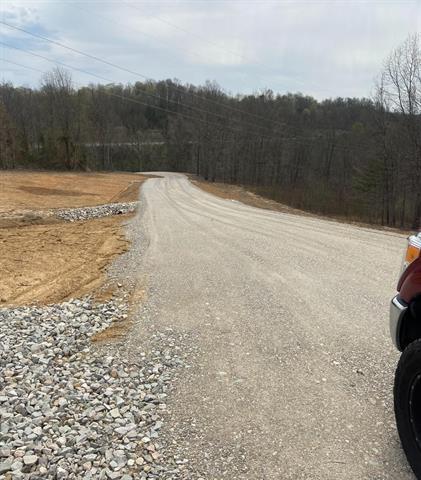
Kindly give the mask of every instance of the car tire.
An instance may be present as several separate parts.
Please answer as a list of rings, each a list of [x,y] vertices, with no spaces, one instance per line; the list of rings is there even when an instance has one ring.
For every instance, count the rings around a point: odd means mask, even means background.
[[[403,448],[409,463],[417,478],[421,480],[421,338],[408,345],[401,355],[397,368],[395,376],[394,391],[394,405],[397,427]]]

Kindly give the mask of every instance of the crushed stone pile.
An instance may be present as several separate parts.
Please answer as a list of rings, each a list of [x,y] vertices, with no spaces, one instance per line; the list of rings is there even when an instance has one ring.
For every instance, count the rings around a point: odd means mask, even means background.
[[[135,211],[138,205],[138,202],[131,202],[127,203],[118,203],[95,206],[66,209],[60,209],[55,212],[55,215],[62,220],[73,222],[75,221],[86,220],[108,216],[130,213]]]
[[[173,473],[161,464],[159,436],[172,367],[182,365],[171,340],[160,334],[156,348],[147,354],[142,353],[136,362],[123,360],[116,351],[111,355],[92,345],[91,337],[111,324],[127,317],[127,305],[114,299],[98,305],[89,298],[40,307],[0,308],[0,479],[139,479],[173,478],[177,477],[177,464]]]

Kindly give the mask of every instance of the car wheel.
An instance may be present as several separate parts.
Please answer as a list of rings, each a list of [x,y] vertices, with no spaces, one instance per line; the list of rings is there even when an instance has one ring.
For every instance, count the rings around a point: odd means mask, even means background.
[[[421,479],[421,339],[413,342],[405,349],[400,358],[395,375],[394,392],[394,404],[397,427],[404,451],[417,479]]]

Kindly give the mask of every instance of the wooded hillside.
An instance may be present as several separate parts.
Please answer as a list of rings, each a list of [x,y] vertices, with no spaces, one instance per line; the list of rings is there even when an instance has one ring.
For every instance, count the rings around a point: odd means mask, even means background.
[[[373,99],[339,98],[320,101],[301,94],[276,94],[269,90],[252,95],[236,96],[226,93],[214,82],[201,86],[184,85],[174,80],[137,82],[129,85],[95,85],[76,87],[68,70],[56,69],[43,76],[39,89],[16,87],[8,83],[0,84],[0,168],[30,168],[100,170],[167,170],[197,173],[207,180],[249,185],[260,193],[298,208],[393,226],[418,228],[421,215],[421,54],[419,38],[413,35],[390,55],[380,76]]]

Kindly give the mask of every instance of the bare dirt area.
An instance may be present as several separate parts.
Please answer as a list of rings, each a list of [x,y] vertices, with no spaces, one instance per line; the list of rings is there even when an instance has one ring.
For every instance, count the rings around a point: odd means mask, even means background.
[[[5,171],[0,173],[0,214],[31,210],[36,211],[55,208],[66,208],[90,206],[108,203],[126,202],[137,200],[139,187],[146,177],[141,175],[128,173],[91,173],[15,171]]]
[[[110,260],[127,249],[127,243],[121,230],[121,218],[104,218],[85,222],[46,224],[0,229],[0,241],[2,254],[0,258],[0,270],[2,274],[0,280],[1,304],[55,303],[71,296],[76,297],[88,293],[101,285],[105,269]]]
[[[72,297],[77,297],[98,289],[104,281],[106,268],[112,259],[126,250],[128,246],[121,224],[128,216],[109,217],[81,222],[67,223],[52,217],[44,218],[39,214],[48,209],[92,206],[98,204],[136,201],[138,197],[140,184],[148,177],[135,174],[31,172],[3,172],[0,176],[0,246],[2,254],[0,258],[0,306],[53,303]]]

